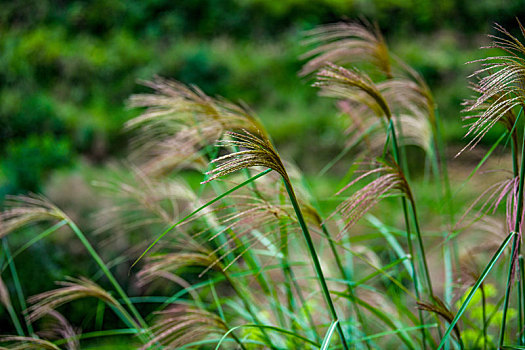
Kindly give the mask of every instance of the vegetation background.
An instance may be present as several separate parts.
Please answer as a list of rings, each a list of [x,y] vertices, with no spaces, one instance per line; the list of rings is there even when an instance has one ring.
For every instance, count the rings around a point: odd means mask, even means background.
[[[521,0],[308,0],[195,0],[185,1],[153,0],[41,1],[4,1],[0,7],[0,204],[6,195],[42,191],[59,204],[68,204],[79,224],[90,222],[89,208],[94,200],[88,181],[112,173],[111,163],[127,154],[129,137],[122,128],[126,121],[138,115],[139,111],[127,109],[124,103],[131,94],[149,91],[136,81],[158,75],[197,85],[207,93],[245,102],[257,112],[284,158],[291,159],[311,178],[318,193],[335,186],[348,169],[344,165],[330,176],[319,179],[313,176],[344,147],[340,118],[332,100],[319,98],[309,79],[296,75],[304,63],[299,57],[307,51],[302,44],[303,32],[318,25],[346,19],[366,19],[377,22],[391,50],[424,76],[435,95],[444,124],[445,141],[453,155],[464,143],[460,117],[461,102],[471,95],[466,78],[474,69],[464,63],[486,56],[477,49],[489,42],[484,33],[493,33],[492,24],[496,22],[507,28],[515,28],[515,18],[525,18],[525,8]],[[17,267],[28,296],[52,288],[52,281],[84,273],[85,266],[75,264],[74,252],[82,249],[64,238],[65,250],[53,249],[53,243],[39,242]],[[0,330],[10,330],[12,326],[4,310],[0,310]],[[499,134],[490,132],[483,142],[491,145]],[[92,304],[86,303],[75,308],[89,308]]]
[[[446,125],[446,140],[459,143],[464,131],[460,127],[460,102],[470,95],[465,77],[473,70],[464,63],[483,55],[476,49],[488,42],[484,33],[490,33],[493,21],[508,28],[525,10],[520,0],[493,1],[489,0],[317,0],[307,1],[293,0],[271,1],[260,0],[122,1],[45,1],[3,1],[0,11],[0,198],[7,194],[42,190],[51,173],[62,167],[74,170],[80,162],[101,165],[126,151],[126,136],[122,131],[122,124],[139,112],[124,108],[125,101],[131,94],[145,91],[136,81],[159,75],[199,86],[209,95],[219,94],[229,99],[245,101],[260,115],[278,147],[289,157],[302,164],[306,171],[317,168],[320,159],[309,157],[313,145],[329,158],[340,148],[342,139],[338,139],[332,102],[317,98],[307,79],[298,78],[297,74],[303,62],[297,58],[306,51],[301,44],[302,32],[320,24],[347,19],[365,18],[378,23],[392,50],[423,75],[433,90]]]

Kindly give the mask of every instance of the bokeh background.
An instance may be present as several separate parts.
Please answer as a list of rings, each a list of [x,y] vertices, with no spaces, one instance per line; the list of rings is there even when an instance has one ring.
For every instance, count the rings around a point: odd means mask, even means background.
[[[247,102],[262,119],[284,157],[299,163],[305,172],[315,171],[341,149],[343,142],[333,101],[317,97],[310,80],[296,75],[303,63],[299,57],[307,51],[301,43],[303,32],[319,24],[345,20],[363,19],[378,23],[392,51],[422,73],[433,90],[445,123],[445,138],[450,143],[461,143],[463,132],[460,119],[461,101],[470,96],[466,77],[474,69],[464,63],[486,55],[477,48],[488,42],[486,34],[495,32],[491,27],[494,22],[516,29],[515,17],[523,17],[525,10],[522,0],[278,0],[144,0],[40,1],[2,1],[0,8],[0,203],[6,194],[46,191],[46,186],[58,172],[77,172],[86,165],[103,168],[108,161],[126,156],[128,135],[122,131],[123,122],[139,113],[124,106],[130,94],[147,91],[136,82],[158,75],[198,85],[207,93]],[[320,157],[310,157],[313,148]]]

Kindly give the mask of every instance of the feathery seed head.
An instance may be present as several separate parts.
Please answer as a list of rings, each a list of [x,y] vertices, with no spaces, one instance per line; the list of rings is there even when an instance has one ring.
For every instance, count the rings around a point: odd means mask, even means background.
[[[92,281],[84,277],[78,278],[69,278],[68,281],[56,283],[63,287],[39,294],[29,298],[29,302],[33,305],[28,309],[30,313],[29,316],[30,320],[34,321],[49,313],[49,311],[57,308],[62,305],[81,298],[94,297],[103,301],[110,305],[114,306],[118,308],[120,306],[116,299],[111,296],[108,292]]]
[[[30,195],[28,196],[16,196],[8,197],[6,205],[8,209],[0,213],[0,237],[4,236],[22,227],[36,222],[50,220],[69,220],[69,218],[59,209],[45,198],[45,197],[37,195]]]
[[[164,311],[157,312],[157,318],[151,330],[155,335],[153,339],[142,347],[142,349],[147,349],[154,344],[159,343],[171,349],[176,349],[188,343],[203,339],[209,338],[211,334],[221,334],[227,332],[228,328],[221,318],[210,312],[194,306],[180,304]]]
[[[379,159],[375,164],[376,168],[366,172],[352,181],[340,190],[337,194],[340,194],[359,181],[367,177],[376,174],[380,176],[356,192],[338,206],[335,211],[330,217],[337,213],[340,214],[345,222],[345,225],[341,231],[339,238],[354,225],[374,206],[383,198],[387,195],[395,193],[400,193],[406,196],[409,201],[413,201],[412,195],[408,184],[402,172],[399,167],[394,161],[388,162]]]
[[[210,177],[202,183],[206,183],[218,178],[237,171],[243,169],[256,166],[260,166],[274,170],[282,176],[287,181],[289,181],[287,173],[277,152],[267,137],[264,136],[259,133],[253,134],[246,130],[242,134],[235,132],[226,132],[231,138],[222,141],[219,146],[225,147],[232,146],[240,150],[228,154],[213,160],[212,163],[219,163],[217,167],[206,173]]]
[[[490,36],[493,40],[491,48],[500,48],[511,55],[491,57],[471,62],[470,63],[482,62],[482,68],[470,75],[479,79],[473,86],[473,90],[480,96],[472,100],[466,100],[464,112],[469,113],[463,120],[474,120],[470,125],[466,136],[473,135],[472,139],[458,154],[462,153],[466,149],[473,149],[479,142],[496,123],[501,123],[516,137],[513,129],[516,118],[513,110],[517,107],[525,107],[525,60],[523,56],[525,52],[523,44],[497,23],[495,27],[504,37]],[[523,27],[519,24],[521,30],[523,35]]]
[[[317,73],[317,82],[312,85],[320,88],[323,94],[332,97],[344,99],[349,99],[357,101],[366,105],[379,116],[384,115],[387,119],[391,118],[392,114],[387,102],[373,81],[364,73],[356,69],[349,70],[331,63],[327,63],[326,67]]]
[[[5,347],[0,347],[0,349],[21,350],[61,350],[60,348],[51,342],[43,339],[29,337],[19,336],[0,336],[0,343],[6,343]]]
[[[362,62],[371,62],[377,66],[388,77],[392,77],[392,71],[388,49],[385,41],[377,25],[368,23],[363,24],[357,23],[336,23],[327,25],[320,26],[310,31],[306,32],[307,39],[303,41],[305,45],[320,45],[305,54],[302,58],[310,59],[301,70],[300,75],[307,75],[321,68],[329,62],[332,62],[343,65],[348,63],[355,64]]]

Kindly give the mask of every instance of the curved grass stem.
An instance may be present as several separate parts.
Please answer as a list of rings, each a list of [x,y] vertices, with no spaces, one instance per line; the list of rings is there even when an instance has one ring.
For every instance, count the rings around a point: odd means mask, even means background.
[[[288,179],[283,178],[284,184],[295,212],[308,248],[318,280],[321,286],[322,292],[328,305],[330,313],[333,319],[332,321],[339,320],[325,279],[313,241],[308,229],[300,208],[294,191]],[[336,326],[344,349],[348,350],[348,346],[340,323]]]
[[[116,279],[86,237],[74,222],[68,219],[68,224],[78,238],[103,272],[106,276],[115,289],[117,293],[122,299],[137,321],[133,320],[132,325],[140,331],[147,332],[148,326],[144,320],[122,288]],[[141,336],[142,332],[138,335]]]
[[[521,232],[520,230],[523,207],[523,191],[525,176],[525,137],[523,137],[522,144],[521,164],[520,168],[519,177],[518,194],[516,206],[516,216],[514,230],[517,234],[514,236],[512,246],[508,272],[504,303],[503,307],[502,320],[499,337],[499,347],[502,348],[505,336],[506,319],[509,303],[511,286],[515,263],[516,254],[520,249]]]

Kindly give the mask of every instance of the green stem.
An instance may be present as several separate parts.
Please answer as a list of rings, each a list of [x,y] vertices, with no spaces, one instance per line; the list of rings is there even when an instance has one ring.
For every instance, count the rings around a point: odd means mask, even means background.
[[[415,258],[412,243],[411,233],[406,198],[402,196],[401,200],[402,204],[407,235],[407,240],[409,251],[411,257],[410,261],[412,266],[414,287],[416,292],[416,296],[420,301],[419,286],[417,272],[414,260]],[[392,146],[394,159],[399,165],[399,148],[393,120],[391,118],[389,126],[392,137]],[[422,240],[420,236],[419,224],[418,223],[414,203],[411,201],[412,214],[416,228],[416,233],[421,248],[422,246]],[[425,328],[421,328],[423,348],[426,349],[426,332]],[[421,309],[418,314],[421,324],[425,326],[425,324]],[[423,249],[421,252],[421,258],[424,262],[424,266],[426,267],[426,258]],[[424,269],[427,276],[427,280],[429,283],[430,279],[428,273],[428,269]],[[429,291],[432,296],[432,289],[430,286]]]
[[[320,339],[317,330],[315,323],[312,316],[310,312],[306,301],[302,293],[302,290],[296,278],[292,269],[291,269],[289,264],[288,263],[288,268],[290,276],[290,278],[292,282],[297,295],[299,296],[299,300],[301,304],[302,309],[304,312],[308,321],[309,325],[313,332],[316,339]]]
[[[354,288],[350,283],[352,279],[345,268],[341,260],[340,255],[337,251],[335,243],[323,220],[323,214],[318,202],[313,199],[312,204],[320,218],[320,225],[323,233],[329,244],[329,246],[343,280],[349,282],[348,287],[348,291],[352,301],[355,299]],[[359,324],[364,326],[364,320],[361,312],[358,306],[354,301],[349,304],[356,314]],[[302,179],[305,188],[311,193],[312,193],[311,189],[308,183],[304,177]],[[364,337],[366,346],[368,350],[371,350],[370,344],[369,340]],[[352,339],[352,332],[351,334],[351,341]],[[313,194],[311,198],[314,198]]]
[[[11,255],[11,251],[10,251],[8,242],[7,237],[3,237],[2,242],[4,250],[8,263],[15,287],[16,292],[17,296],[23,315],[27,329],[30,335],[35,334],[31,323],[26,314],[27,306],[25,300],[25,298],[20,281],[16,268],[15,264]]]
[[[522,310],[519,311],[522,312],[523,316],[525,316],[525,314],[523,308],[525,308],[525,299],[524,301],[525,295],[525,271],[524,260],[522,256],[520,255],[518,259],[519,262],[521,287],[521,302]],[[519,337],[519,345],[525,345],[524,329],[520,328],[518,333]]]
[[[420,252],[422,256],[422,261],[424,268],[425,276],[429,293],[432,300],[434,297],[433,289],[431,280],[428,266],[426,256],[423,242],[416,210],[415,202],[412,200],[410,200],[411,206],[412,220],[413,218],[417,238]]]
[[[483,283],[480,285],[480,289],[482,297],[482,314],[483,334],[483,340],[484,346],[483,344],[483,349],[486,350],[487,342],[487,333],[486,314],[486,297],[485,292],[484,285]]]
[[[502,243],[487,265],[474,285],[471,289],[464,301],[457,312],[454,318],[451,322],[447,330],[443,336],[437,350],[439,350],[443,348],[455,326],[465,311],[474,296],[474,295],[489,273],[493,268],[508,245],[511,239],[512,239],[517,235],[516,232],[511,232],[507,237]]]
[[[518,239],[520,235],[520,228],[523,205],[523,191],[525,176],[525,135],[522,141],[521,165],[519,175],[519,182],[516,215],[514,230],[517,234],[514,236],[512,246],[509,265],[506,288],[505,295],[505,299],[503,307],[502,323],[501,323],[499,339],[499,347],[501,348],[503,345],[505,334],[507,312],[509,303],[512,280],[512,275],[514,268],[514,258],[519,249],[520,243]]]
[[[74,222],[68,219],[68,224],[87,250],[106,276],[115,289],[118,294],[122,299],[136,319],[136,321],[133,319],[133,326],[139,330],[141,329],[147,331],[148,327],[146,323],[128,297],[106,265],[82,232]],[[138,321],[139,324],[135,323]]]
[[[333,240],[324,223],[321,224],[322,231],[329,243],[329,246],[331,250],[332,254],[335,258],[336,264],[344,280],[348,282],[352,281],[351,277],[348,274],[342,263],[339,255],[336,249],[335,244]],[[364,320],[360,311],[357,304],[352,303],[353,308],[356,315],[360,324],[364,326]],[[348,291],[351,301],[355,300],[355,295],[353,286],[349,284],[348,287]],[[370,344],[368,339],[366,339],[365,342],[368,350],[371,350]]]
[[[313,241],[306,224],[293,189],[288,179],[283,178],[284,183],[301,228],[311,257],[313,261],[315,271],[317,275],[324,296],[329,308],[330,313],[333,319],[332,321],[339,320],[332,300],[330,294],[315,248]],[[348,346],[340,323],[337,323],[337,329],[344,349],[348,350]]]
[[[247,297],[248,294],[242,290],[226,271],[223,271],[223,274],[230,285],[241,300],[245,308],[253,319],[253,320],[256,325],[262,326],[263,324],[259,319],[256,312],[254,311],[252,306],[253,304]],[[273,344],[269,335],[264,328],[261,328],[261,331],[271,349],[277,349]]]

